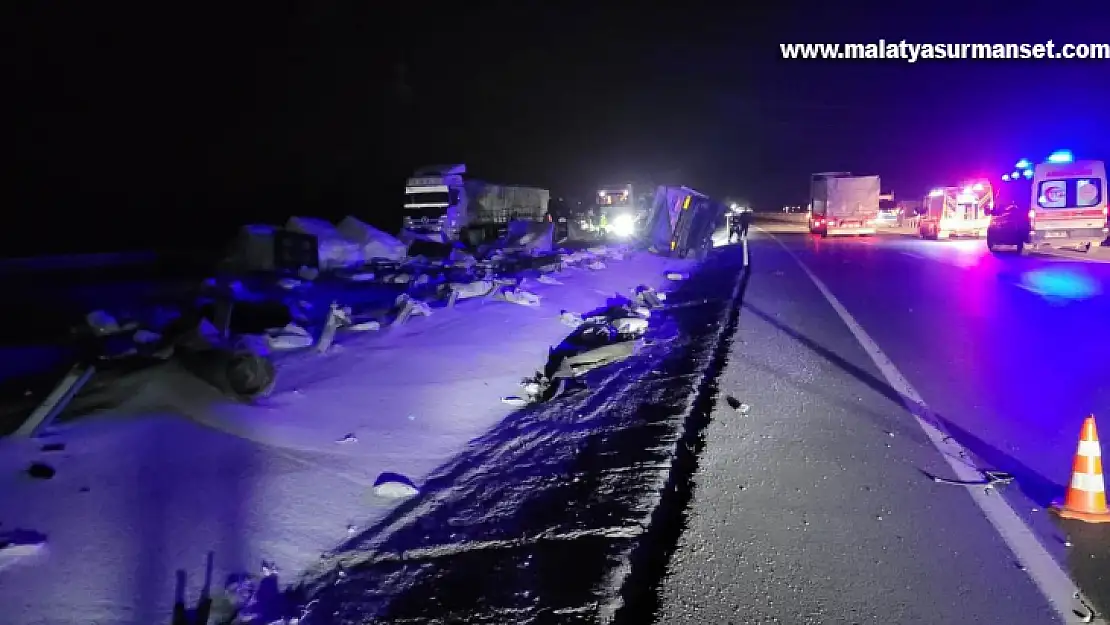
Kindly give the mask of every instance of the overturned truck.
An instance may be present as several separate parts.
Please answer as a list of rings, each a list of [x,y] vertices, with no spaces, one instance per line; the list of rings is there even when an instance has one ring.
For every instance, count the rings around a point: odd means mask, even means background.
[[[703,258],[712,246],[712,234],[723,222],[727,211],[725,205],[693,189],[682,186],[659,186],[648,215],[647,242],[653,251],[682,258]]]

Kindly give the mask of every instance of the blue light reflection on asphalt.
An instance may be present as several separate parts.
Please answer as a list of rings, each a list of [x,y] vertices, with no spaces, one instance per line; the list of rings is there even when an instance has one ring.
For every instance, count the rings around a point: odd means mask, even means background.
[[[1069,268],[1045,268],[1028,272],[1023,275],[1020,282],[1021,286],[1050,300],[1066,300],[1070,301],[1090,299],[1100,294],[1100,288],[1097,282],[1083,273]]]

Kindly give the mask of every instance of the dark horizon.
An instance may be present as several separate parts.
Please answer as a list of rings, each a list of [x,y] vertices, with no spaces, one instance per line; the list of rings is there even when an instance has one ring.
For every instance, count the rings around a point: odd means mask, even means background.
[[[738,8],[521,8],[495,1],[457,14],[313,6],[294,14],[252,13],[230,8],[220,15],[112,14],[101,7],[36,11],[23,30],[16,84],[18,184],[10,203],[21,231],[54,228],[53,239],[37,244],[23,233],[8,242],[8,255],[29,255],[37,249],[142,246],[150,230],[179,241],[183,231],[215,229],[225,236],[239,223],[283,221],[294,214],[339,218],[348,213],[388,228],[396,217],[404,178],[415,165],[455,161],[490,179],[551,188],[555,194],[584,195],[611,181],[648,179],[686,184],[714,195],[747,197],[758,209],[805,203],[809,172],[841,170],[882,175],[884,190],[909,198],[957,178],[1001,175],[1018,157],[1037,158],[1064,147],[1081,157],[1110,159],[1107,61],[783,61],[778,43],[896,41],[1095,42],[1105,38],[1094,18],[1060,27],[1025,11],[950,14],[862,18],[843,7],[756,13]],[[56,232],[64,221],[78,237]]]

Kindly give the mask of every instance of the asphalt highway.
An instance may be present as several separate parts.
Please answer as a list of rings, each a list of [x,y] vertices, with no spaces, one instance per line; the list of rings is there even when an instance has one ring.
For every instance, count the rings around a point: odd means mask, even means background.
[[[752,272],[728,364],[720,380],[721,400],[705,435],[688,522],[662,588],[658,623],[1032,623],[1095,622],[1110,612],[1110,526],[1057,521],[1045,508],[1066,491],[1083,419],[1093,413],[1110,433],[1110,365],[1106,360],[1107,323],[1110,319],[1110,265],[1040,256],[993,256],[980,241],[926,241],[899,235],[825,239],[756,229],[750,242]],[[980,470],[1001,471],[1014,478],[1007,485],[960,485],[984,479]]]

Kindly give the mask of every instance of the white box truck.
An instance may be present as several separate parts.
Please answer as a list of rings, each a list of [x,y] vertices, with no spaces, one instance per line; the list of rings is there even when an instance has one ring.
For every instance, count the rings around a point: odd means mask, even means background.
[[[811,175],[809,231],[820,236],[841,235],[875,235],[880,206],[880,178],[876,176],[855,176],[847,172],[825,172]]]

